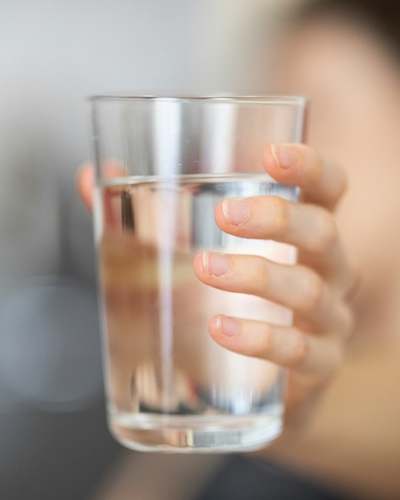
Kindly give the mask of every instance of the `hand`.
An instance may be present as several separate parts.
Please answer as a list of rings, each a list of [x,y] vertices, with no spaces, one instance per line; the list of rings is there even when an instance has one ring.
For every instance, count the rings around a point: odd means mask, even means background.
[[[314,150],[304,145],[287,144],[267,147],[264,159],[265,170],[280,183],[301,187],[301,203],[292,203],[278,197],[259,197],[223,201],[216,207],[215,218],[218,225],[225,232],[239,237],[274,240],[295,245],[299,251],[299,264],[294,266],[281,265],[256,256],[211,254],[205,251],[197,256],[194,263],[195,273],[202,282],[219,289],[250,294],[274,301],[294,310],[294,322],[292,327],[281,327],[261,322],[222,316],[213,317],[208,326],[213,339],[225,348],[238,353],[271,361],[290,369],[286,406],[286,417],[301,416],[308,412],[317,396],[339,368],[347,341],[353,329],[353,316],[347,300],[354,283],[354,275],[344,254],[332,212],[345,191],[346,181],[344,173],[338,166],[325,160]],[[213,268],[218,258],[221,267],[218,271]]]
[[[354,275],[345,257],[334,218],[333,212],[345,190],[346,180],[344,173],[338,166],[323,159],[315,150],[299,143],[267,147],[264,159],[265,170],[280,183],[301,187],[301,203],[292,203],[276,197],[257,197],[240,200],[226,200],[216,207],[215,218],[218,225],[225,232],[241,237],[274,240],[295,245],[299,251],[299,264],[294,266],[281,265],[256,256],[226,255],[226,272],[218,276],[211,268],[212,254],[204,252],[195,257],[194,268],[197,277],[204,283],[219,289],[256,295],[294,309],[293,327],[280,327],[265,323],[222,316],[211,318],[209,328],[212,338],[226,349],[246,355],[268,360],[290,369],[286,406],[286,417],[301,417],[308,413],[317,397],[340,367],[344,349],[353,327],[353,315],[347,300],[354,285]],[[88,164],[81,168],[77,180],[78,189],[85,205],[92,210],[93,168]]]

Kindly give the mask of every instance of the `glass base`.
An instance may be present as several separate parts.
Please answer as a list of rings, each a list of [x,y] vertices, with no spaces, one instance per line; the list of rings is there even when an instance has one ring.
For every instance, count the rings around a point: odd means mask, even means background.
[[[253,451],[262,448],[279,435],[282,428],[282,410],[264,415],[258,415],[242,417],[236,416],[180,416],[158,415],[143,415],[124,413],[114,414],[110,416],[109,424],[111,432],[120,443],[128,448],[140,451],[172,453],[223,453]]]

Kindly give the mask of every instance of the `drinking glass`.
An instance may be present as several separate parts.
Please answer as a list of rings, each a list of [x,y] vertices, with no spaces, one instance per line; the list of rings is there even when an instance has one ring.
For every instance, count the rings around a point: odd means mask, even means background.
[[[193,272],[193,258],[201,250],[254,255],[289,265],[296,262],[296,249],[289,245],[273,241],[240,238],[221,232],[214,220],[214,209],[225,198],[264,196],[279,196],[295,203],[298,195],[297,188],[277,184],[263,168],[263,152],[270,142],[302,142],[306,104],[303,97],[198,97],[98,96],[91,99],[96,176],[94,220],[102,320],[107,411],[110,430],[120,442],[130,448],[147,451],[200,452],[226,452],[252,450],[264,446],[281,432],[282,424],[285,371],[272,363],[230,352],[214,342],[208,334],[208,322],[214,315],[221,314],[283,325],[291,325],[293,312],[286,308],[255,296],[218,290],[200,282]]]

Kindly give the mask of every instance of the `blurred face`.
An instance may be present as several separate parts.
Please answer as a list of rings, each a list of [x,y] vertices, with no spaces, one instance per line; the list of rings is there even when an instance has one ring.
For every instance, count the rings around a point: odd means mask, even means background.
[[[338,221],[343,241],[351,259],[361,268],[363,286],[360,292],[361,324],[379,335],[386,320],[385,333],[390,336],[395,325],[400,327],[400,317],[397,312],[400,298],[400,201],[400,70],[385,50],[384,45],[365,29],[337,20],[322,19],[296,28],[282,47],[278,60],[278,87],[281,92],[303,94],[310,98],[311,103],[308,143],[336,161],[345,168],[349,181],[349,189],[338,211]]]

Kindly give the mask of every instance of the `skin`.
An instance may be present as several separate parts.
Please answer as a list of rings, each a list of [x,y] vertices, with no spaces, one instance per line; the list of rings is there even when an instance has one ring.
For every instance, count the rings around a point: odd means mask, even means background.
[[[293,146],[296,161],[287,169],[277,164],[271,147],[266,149],[265,168],[278,181],[302,186],[303,202],[295,206],[269,199],[246,199],[248,214],[244,222],[237,223],[237,214],[229,215],[228,206],[218,205],[215,215],[217,224],[226,232],[245,237],[264,237],[295,243],[299,248],[299,265],[290,270],[250,257],[228,256],[227,272],[217,277],[212,271],[209,254],[197,256],[193,266],[198,278],[209,285],[228,290],[235,289],[279,300],[296,309],[294,328],[282,329],[243,320],[233,324],[226,318],[210,318],[210,336],[227,349],[275,361],[290,368],[290,383],[288,393],[288,419],[283,436],[261,453],[341,490],[351,498],[400,498],[398,467],[400,456],[398,381],[400,377],[399,337],[400,325],[400,231],[399,227],[400,199],[398,195],[400,146],[400,71],[384,45],[362,26],[327,18],[290,28],[278,55],[275,88],[284,94],[304,94],[312,101],[307,146]],[[77,178],[82,198],[90,209],[93,172],[87,164]],[[357,273],[349,262],[357,262]],[[337,158],[337,164],[325,158]],[[323,158],[316,151],[324,151]]]
[[[324,159],[313,149],[305,145],[293,144],[267,145],[264,156],[265,170],[280,183],[301,187],[302,203],[292,203],[276,197],[262,197],[225,200],[215,208],[215,221],[222,230],[235,236],[259,239],[270,239],[295,245],[299,250],[299,264],[294,266],[284,266],[260,257],[241,255],[224,255],[203,251],[195,257],[193,265],[196,276],[205,284],[223,290],[255,295],[289,307],[294,311],[293,327],[280,327],[265,323],[219,315],[209,319],[209,332],[212,338],[226,349],[249,356],[268,360],[290,369],[289,386],[287,394],[287,420],[297,422],[311,409],[316,397],[337,371],[341,363],[345,346],[352,331],[353,317],[347,300],[354,283],[354,274],[344,254],[334,217],[334,210],[345,190],[346,178],[343,171],[335,164]],[[78,173],[77,186],[83,201],[90,211],[92,207],[93,167],[85,164]]]
[[[380,341],[397,341],[400,322],[398,303],[400,278],[398,260],[400,245],[400,234],[396,215],[400,209],[398,191],[400,172],[398,167],[400,123],[400,76],[398,62],[393,59],[383,42],[362,25],[329,17],[314,21],[291,30],[277,57],[277,87],[284,93],[302,93],[311,99],[309,129],[307,144],[331,156],[345,169],[349,187],[338,208],[336,218],[343,245],[351,259],[356,262],[361,278],[360,289],[355,303],[357,319],[357,337],[362,343]]]
[[[398,477],[398,465],[400,461],[400,401],[398,395],[398,381],[400,377],[399,335],[400,329],[400,228],[399,224],[400,200],[398,189],[400,182],[399,158],[400,154],[400,75],[398,59],[394,58],[383,41],[362,24],[332,17],[325,17],[290,28],[277,56],[276,88],[285,93],[299,93],[310,97],[311,105],[307,144],[336,159],[346,172],[348,187],[336,211],[336,222],[343,246],[351,262],[357,262],[357,289],[352,301],[355,320],[354,334],[346,350],[343,363],[337,377],[322,391],[319,403],[305,425],[272,445],[267,451],[274,458],[352,497],[400,499],[400,483]]]

